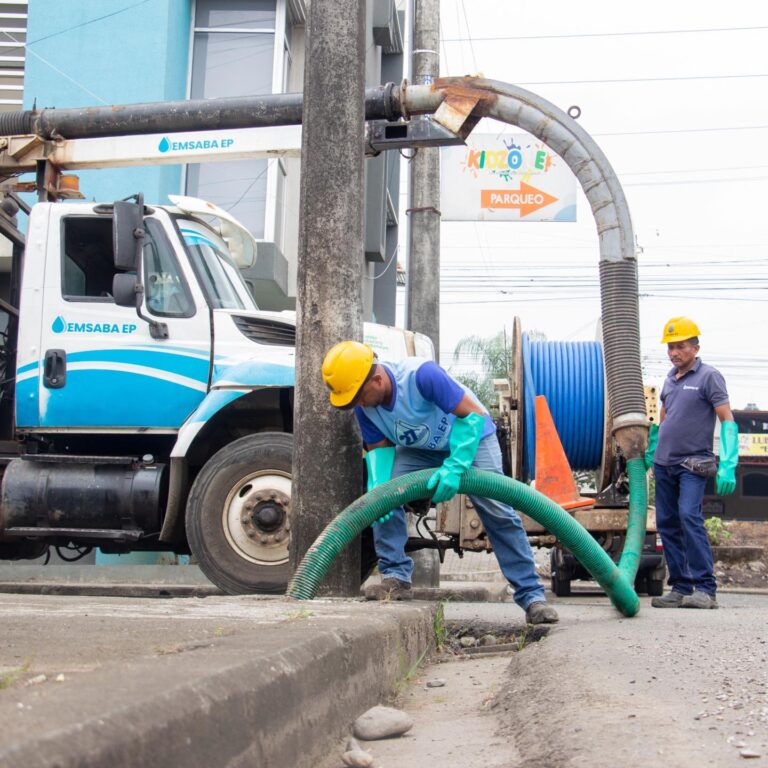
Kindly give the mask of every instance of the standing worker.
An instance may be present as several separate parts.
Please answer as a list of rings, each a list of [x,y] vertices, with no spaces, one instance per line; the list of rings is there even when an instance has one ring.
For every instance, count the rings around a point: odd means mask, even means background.
[[[717,495],[728,495],[735,491],[735,473],[738,460],[738,428],[731,411],[725,381],[721,372],[699,360],[699,328],[688,317],[674,317],[666,325],[661,343],[666,343],[669,358],[674,367],[668,374],[662,389],[659,425],[651,425],[648,450],[645,456],[646,467],[654,469],[656,520],[667,562],[671,591],[662,597],[652,599],[652,606],[659,608],[717,608],[713,556],[704,523],[702,505],[707,476],[716,476]],[[721,423],[719,468],[712,451],[716,413]]]
[[[451,377],[433,361],[414,357],[395,363],[379,362],[370,346],[354,341],[343,341],[329,350],[322,365],[323,378],[330,391],[330,402],[335,408],[349,409],[354,407],[365,445],[369,490],[393,478],[426,468],[437,468],[428,482],[434,503],[447,501],[457,494],[462,475],[470,466],[502,475],[502,461],[494,424],[473,393]],[[515,590],[514,600],[526,613],[526,620],[532,624],[558,622],[557,612],[545,602],[544,589],[537,575],[530,546],[519,516],[511,507],[494,500],[470,496],[486,529],[502,571]],[[408,532],[404,509],[399,507],[381,518],[373,527],[375,547],[382,579],[380,586],[367,593],[368,598],[410,600],[413,560],[404,553]]]

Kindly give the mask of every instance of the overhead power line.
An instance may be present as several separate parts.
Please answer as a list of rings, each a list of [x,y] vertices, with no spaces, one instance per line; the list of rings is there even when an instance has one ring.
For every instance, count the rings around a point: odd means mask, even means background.
[[[727,27],[692,29],[677,29],[613,32],[602,32],[536,35],[471,37],[473,42],[487,42],[500,41],[523,40],[566,39],[610,37],[644,36],[661,35],[737,32],[767,30],[768,26],[747,26],[743,27]],[[461,37],[442,38],[442,42],[469,42],[471,38]]]
[[[768,125],[764,125],[741,126],[696,128],[676,129],[636,131],[616,132],[592,133],[593,137],[642,135],[657,134],[687,133],[706,132],[732,131],[751,130],[759,130],[768,128]]]
[[[524,86],[590,84],[636,83],[649,82],[680,81],[755,78],[761,78],[768,77],[768,73],[759,73],[755,74],[700,75],[627,78],[595,79],[570,80],[564,81],[560,80],[556,81],[527,81],[515,83],[518,85]]]

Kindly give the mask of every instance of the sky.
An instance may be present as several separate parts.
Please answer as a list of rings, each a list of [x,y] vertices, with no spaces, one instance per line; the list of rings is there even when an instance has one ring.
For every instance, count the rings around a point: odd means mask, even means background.
[[[768,4],[742,0],[728,3],[682,0],[633,4],[587,0],[577,3],[554,0],[544,5],[526,0],[441,0],[440,75],[477,74],[530,89],[562,109],[578,104],[580,125],[594,137],[612,164],[628,199],[639,253],[641,348],[645,383],[660,385],[670,366],[660,338],[667,319],[686,314],[699,324],[702,360],[719,368],[726,377],[733,407],[744,408],[749,402],[768,410],[768,345],[763,337],[768,318],[768,83]],[[523,330],[543,332],[549,340],[595,340],[600,311],[598,280],[599,247],[595,224],[586,199],[578,189],[577,223],[489,222],[443,222],[441,226],[441,363],[458,373],[477,365],[471,358],[452,359],[456,343],[466,335],[492,336],[520,316]],[[516,131],[484,119],[475,132]],[[401,211],[406,208],[407,188],[402,186]]]

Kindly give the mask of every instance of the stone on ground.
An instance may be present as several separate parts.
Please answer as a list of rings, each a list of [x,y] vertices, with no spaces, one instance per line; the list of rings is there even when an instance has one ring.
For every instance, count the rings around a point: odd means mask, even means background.
[[[392,707],[376,706],[367,711],[356,720],[353,726],[354,735],[358,738],[366,740],[375,740],[400,736],[412,728],[414,720],[405,712]]]

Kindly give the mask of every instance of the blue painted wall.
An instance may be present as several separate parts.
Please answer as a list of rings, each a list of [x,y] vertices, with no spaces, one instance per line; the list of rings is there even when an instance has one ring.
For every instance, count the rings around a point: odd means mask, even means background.
[[[24,107],[81,107],[184,99],[186,95],[192,0],[138,0],[132,3],[120,0],[30,0],[29,9],[24,98]],[[142,191],[147,202],[167,203],[167,195],[181,192],[181,166],[157,166],[79,172],[81,190],[88,200],[111,201]]]

